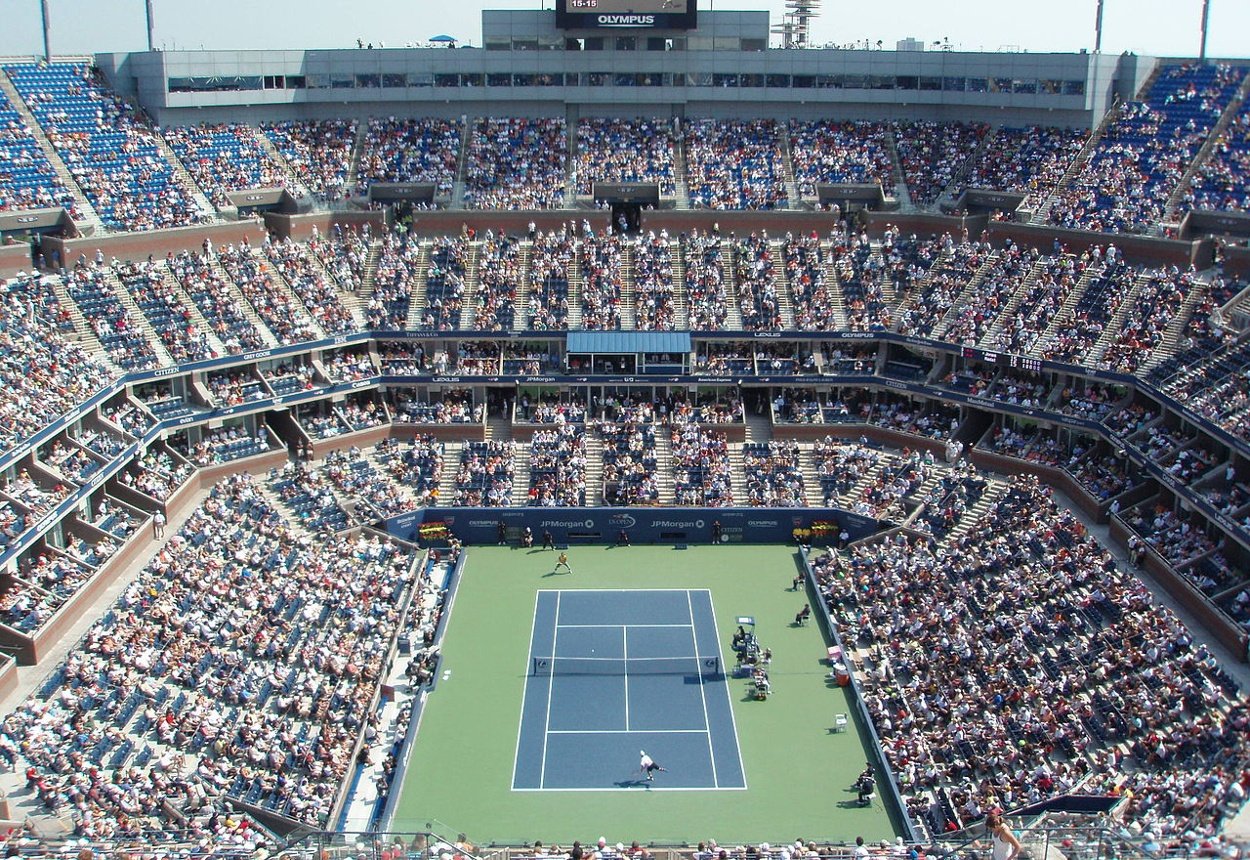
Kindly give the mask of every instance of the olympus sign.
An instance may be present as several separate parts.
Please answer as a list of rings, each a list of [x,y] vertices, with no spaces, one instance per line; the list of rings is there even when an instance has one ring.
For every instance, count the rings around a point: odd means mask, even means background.
[[[621,27],[654,26],[656,20],[655,15],[647,14],[602,14],[597,17],[598,24],[602,26]]]

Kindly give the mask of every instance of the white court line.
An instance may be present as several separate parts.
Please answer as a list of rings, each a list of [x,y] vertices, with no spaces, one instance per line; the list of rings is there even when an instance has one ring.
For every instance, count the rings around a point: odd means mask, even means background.
[[[646,734],[659,733],[706,734],[709,730],[683,729],[650,729],[633,731],[626,729],[624,730],[551,730],[548,734],[566,734],[570,735],[587,734],[591,735],[606,734]]]
[[[517,763],[519,759],[519,751],[521,743],[524,715],[525,699],[528,692],[528,680],[533,671],[533,633],[538,611],[539,597],[536,593],[534,609],[531,625],[531,641],[527,652],[526,681],[523,686],[523,691],[521,709],[521,715],[518,720],[517,743],[514,755],[514,762],[512,778],[512,784],[515,785],[517,772]]]
[[[544,729],[541,769],[540,773],[540,789],[544,787],[546,762],[547,743],[552,705],[554,679],[555,675],[553,670],[549,677],[548,693],[546,707],[546,720]],[[553,633],[552,652],[556,654],[556,641],[558,637],[559,627],[558,623],[560,600],[560,591],[556,591],[555,626]]]
[[[701,666],[696,665],[696,670],[699,683],[701,700],[705,721],[705,731],[707,735],[708,748],[713,777],[713,788],[719,788],[714,749],[710,731],[710,719],[707,704],[706,693]],[[690,631],[692,636],[694,652],[696,656],[696,663],[699,659],[700,649],[698,644],[694,618],[691,592],[687,590],[687,599],[690,622]]]
[[[694,792],[698,791],[707,792],[717,791],[721,792],[746,790],[746,786],[734,787],[661,787],[650,783],[646,786],[617,787],[588,787],[580,788],[576,787],[562,788],[512,788],[513,792],[635,792],[639,791],[650,792]]]
[[[629,732],[629,686],[628,663],[628,626],[622,625],[620,627],[622,634],[622,651],[624,686],[625,731]]]
[[[744,765],[742,759],[741,747],[738,738],[732,700],[730,696],[729,685],[727,679],[723,685],[733,728],[735,749],[738,757],[740,771],[742,775],[742,789],[747,789],[747,780]],[[718,651],[721,661],[721,676],[725,677],[723,652],[715,610],[711,591],[707,589],[700,589],[707,594],[709,607],[712,617]]]
[[[633,624],[622,625],[618,623],[610,624],[579,624],[559,624],[558,627],[563,628],[586,628],[595,629],[599,628],[614,629],[624,626],[628,627],[653,628],[686,628],[690,626],[689,624],[665,624],[657,623]]]

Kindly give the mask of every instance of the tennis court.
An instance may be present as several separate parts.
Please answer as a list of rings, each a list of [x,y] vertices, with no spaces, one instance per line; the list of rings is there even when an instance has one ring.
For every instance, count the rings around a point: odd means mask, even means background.
[[[513,790],[742,789],[746,787],[725,674],[722,668],[711,593],[706,589],[604,589],[600,590],[541,590],[537,593],[513,782]],[[665,768],[652,782],[642,778],[637,764],[643,749]]]
[[[870,807],[859,807],[852,784],[870,754],[846,691],[829,680],[824,637],[818,624],[794,625],[795,612],[814,596],[790,589],[797,569],[793,547],[755,546],[674,548],[670,546],[574,547],[569,552],[573,573],[552,574],[555,552],[489,546],[468,548],[464,574],[450,609],[438,682],[422,712],[391,830],[422,830],[432,823],[481,843],[591,843],[601,835],[614,842],[694,843],[713,837],[725,844],[753,841],[892,839],[899,831],[879,797]],[[748,678],[733,677],[732,636],[741,614],[754,616],[760,643],[773,651],[771,697],[758,702]],[[635,785],[642,748],[668,771],[656,774],[650,789]],[[612,664],[535,667],[534,658],[607,658]],[[645,661],[675,658],[693,665],[689,668],[650,670]],[[834,731],[836,713],[852,714],[849,731]],[[720,672],[710,672],[694,658],[718,656]],[[526,725],[527,708],[544,711],[536,730]],[[614,748],[611,732],[626,730],[629,743]],[[547,706],[556,733],[547,732]]]

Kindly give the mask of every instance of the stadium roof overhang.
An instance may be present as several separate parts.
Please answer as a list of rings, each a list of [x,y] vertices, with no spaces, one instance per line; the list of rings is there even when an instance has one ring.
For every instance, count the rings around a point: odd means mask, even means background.
[[[568,353],[606,355],[639,354],[679,354],[692,352],[691,334],[687,332],[658,332],[585,331],[568,333],[567,348]]]

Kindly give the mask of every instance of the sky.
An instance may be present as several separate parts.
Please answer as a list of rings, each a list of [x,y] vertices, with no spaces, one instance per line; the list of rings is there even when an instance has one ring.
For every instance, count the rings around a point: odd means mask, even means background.
[[[155,0],[156,44],[169,49],[261,49],[354,47],[357,38],[391,47],[422,42],[436,34],[449,34],[468,44],[481,44],[481,9],[553,8],[553,0],[460,0],[451,4],[427,0]],[[956,50],[981,51],[1017,50],[1072,52],[1093,47],[1096,0],[895,0],[885,3],[856,0],[823,0],[823,10],[813,24],[814,45],[882,40],[887,48],[906,36],[932,42],[947,38]],[[1103,52],[1170,56],[1197,56],[1202,0],[1105,0]],[[53,54],[79,54],[146,49],[144,0],[49,0],[52,25]],[[1250,0],[1210,0],[1209,57],[1245,57],[1250,51]],[[15,56],[41,54],[40,0],[0,0],[0,55]],[[700,9],[768,9],[777,24],[785,10],[785,0],[699,0]]]

